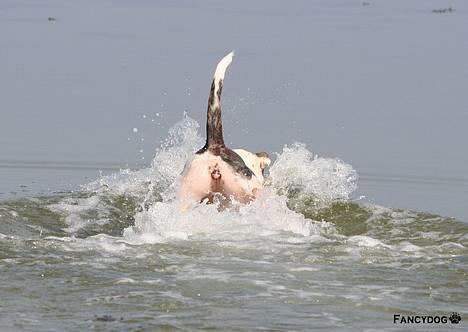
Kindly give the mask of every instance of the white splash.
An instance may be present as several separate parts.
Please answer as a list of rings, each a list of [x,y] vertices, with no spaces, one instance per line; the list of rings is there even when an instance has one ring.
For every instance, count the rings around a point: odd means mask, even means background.
[[[147,243],[164,242],[172,240],[205,239],[233,242],[243,242],[253,239],[273,239],[287,243],[293,243],[291,236],[303,238],[300,243],[308,242],[327,241],[321,234],[335,232],[332,225],[307,219],[302,214],[292,211],[287,206],[288,196],[292,191],[321,202],[329,202],[341,199],[347,199],[356,187],[357,174],[351,166],[339,160],[314,157],[304,144],[298,143],[285,147],[271,167],[269,180],[263,197],[247,205],[235,205],[230,209],[219,212],[216,205],[199,205],[184,213],[179,210],[175,201],[175,186],[186,162],[194,152],[202,146],[203,140],[198,132],[199,124],[194,120],[186,116],[171,128],[167,139],[156,152],[151,167],[137,171],[123,170],[116,174],[104,177],[83,187],[87,191],[92,191],[100,195],[123,195],[135,197],[142,202],[142,211],[135,214],[135,225],[124,230],[123,241],[131,243]],[[71,222],[70,229],[75,230],[80,222]],[[63,205],[54,209],[68,210]],[[89,205],[96,206],[94,199]]]
[[[157,190],[161,194],[174,185],[176,179],[182,171],[186,161],[202,144],[203,140],[198,133],[199,124],[196,121],[185,115],[183,119],[174,125],[169,131],[167,139],[162,143],[161,147],[156,150],[154,159],[152,160],[151,167],[135,171],[126,169],[114,174],[102,177],[98,180],[82,186],[85,191],[94,191],[100,193],[105,192],[118,195],[127,195],[139,197],[144,196]]]
[[[358,178],[357,172],[353,169],[351,165],[345,163],[338,159],[324,158],[315,156],[307,149],[305,144],[299,143],[295,143],[290,146],[285,146],[270,169],[271,181],[273,187],[280,193],[287,194],[297,193],[304,197],[313,197],[323,205],[338,200],[347,200],[357,187],[356,183]]]
[[[124,233],[124,238],[132,243],[148,243],[163,242],[173,239],[184,240],[189,239],[206,239],[233,242],[258,238],[283,238],[284,232],[289,232],[303,236],[308,236],[320,234],[324,230],[331,227],[325,223],[319,223],[306,219],[303,215],[290,210],[286,205],[286,197],[277,195],[271,191],[267,191],[261,198],[248,205],[236,205],[230,209],[219,212],[216,205],[199,205],[186,212],[181,212],[174,201],[168,202],[158,202],[154,204],[147,210],[136,214],[135,219],[135,225],[126,229]]]

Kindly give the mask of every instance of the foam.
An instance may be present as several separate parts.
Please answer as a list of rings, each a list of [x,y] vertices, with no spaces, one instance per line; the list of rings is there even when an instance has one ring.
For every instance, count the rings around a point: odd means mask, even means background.
[[[287,232],[303,236],[308,236],[319,234],[322,229],[321,223],[306,219],[303,215],[290,210],[286,207],[286,198],[268,191],[262,198],[248,205],[236,205],[230,210],[218,211],[217,205],[199,205],[186,212],[181,212],[175,202],[157,202],[147,210],[136,214],[134,226],[126,229],[124,233],[125,240],[133,244],[163,242],[171,240],[206,239],[234,242],[258,238],[272,238],[286,236],[283,232]]]
[[[355,235],[357,236],[352,236],[347,239],[346,241],[349,245],[350,244],[356,245],[360,247],[366,247],[370,248],[377,247],[387,248],[391,248],[391,246],[385,244],[379,240],[375,239],[371,237],[359,235]]]
[[[276,154],[277,158],[270,168],[270,175],[264,195],[259,199],[247,205],[234,204],[232,208],[219,212],[217,205],[198,205],[183,213],[178,209],[175,199],[177,181],[187,160],[203,145],[203,140],[198,131],[200,127],[196,121],[185,115],[183,119],[174,125],[169,131],[168,137],[156,151],[150,167],[138,171],[123,170],[83,186],[84,191],[96,193],[93,197],[71,202],[64,200],[58,204],[52,205],[52,209],[69,215],[65,220],[69,225],[68,231],[75,231],[86,224],[86,220],[80,219],[86,208],[105,209],[100,203],[103,196],[109,195],[120,195],[133,196],[141,202],[142,210],[134,215],[135,225],[125,229],[123,233],[123,241],[134,244],[174,241],[183,241],[191,239],[215,239],[229,246],[235,242],[239,245],[246,241],[259,238],[280,241],[284,243],[295,244],[315,242],[326,242],[330,231],[334,232],[332,225],[307,219],[301,214],[287,208],[288,196],[293,192],[307,198],[312,197],[322,205],[338,200],[347,200],[356,188],[357,174],[351,166],[337,159],[315,157],[301,142],[284,147],[282,152]]]
[[[399,250],[403,252],[405,252],[412,253],[421,251],[422,248],[409,242],[404,241],[399,244]]]
[[[323,206],[337,200],[348,200],[357,187],[358,174],[350,165],[345,163],[338,159],[326,158],[320,158],[307,149],[305,144],[297,142],[289,146],[286,145],[281,153],[277,154],[277,158],[274,163],[270,168],[270,177],[272,185],[278,192],[286,194],[297,193],[304,198],[314,197],[320,206]]]
[[[104,176],[97,180],[82,186],[82,189],[86,191],[93,191],[97,193],[105,193],[117,195],[127,195],[139,197],[154,193],[164,194],[168,189],[174,185],[175,181],[184,168],[185,163],[194,152],[202,145],[203,141],[198,132],[199,125],[196,121],[185,115],[183,119],[176,123],[169,131],[168,136],[156,151],[150,167],[135,171],[126,169],[108,176]]]
[[[66,198],[59,202],[48,206],[51,211],[57,212],[65,215],[64,221],[69,226],[63,229],[69,233],[73,233],[84,227],[90,223],[102,225],[108,222],[108,219],[94,218],[92,220],[83,216],[89,211],[104,211],[105,207],[100,197],[98,196],[92,196],[87,198]]]

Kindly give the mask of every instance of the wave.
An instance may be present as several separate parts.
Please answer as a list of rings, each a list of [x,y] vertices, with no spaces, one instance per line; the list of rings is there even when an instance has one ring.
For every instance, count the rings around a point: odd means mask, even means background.
[[[235,204],[228,209],[220,211],[217,205],[198,205],[183,213],[176,207],[175,196],[177,181],[186,161],[202,145],[203,140],[199,133],[199,123],[186,116],[169,130],[168,137],[156,151],[150,167],[138,170],[123,170],[84,185],[79,193],[65,194],[40,198],[30,198],[2,204],[0,208],[0,217],[11,222],[3,222],[0,233],[9,234],[7,227],[26,237],[34,236],[39,228],[42,235],[65,238],[93,240],[99,238],[98,244],[104,238],[110,241],[132,245],[178,241],[211,241],[239,246],[271,247],[272,243],[339,243],[351,248],[371,248],[377,250],[395,250],[408,253],[420,254],[424,248],[433,246],[433,251],[463,251],[467,248],[466,225],[455,220],[433,215],[354,203],[351,198],[357,187],[358,175],[352,166],[336,158],[323,158],[313,154],[304,143],[296,143],[284,147],[281,152],[275,153],[264,194],[261,198],[247,205]],[[15,221],[26,216],[28,226],[21,228]],[[463,247],[452,246],[453,242]]]
[[[304,236],[319,235],[322,228],[328,229],[332,226],[306,218],[303,213],[295,211],[300,202],[304,203],[311,209],[322,209],[335,202],[348,200],[355,189],[358,176],[352,166],[338,159],[320,158],[309,151],[304,143],[296,143],[284,147],[282,152],[276,153],[276,158],[270,169],[270,174],[264,196],[260,199],[245,206],[235,204],[228,210],[220,211],[216,205],[199,205],[187,212],[179,212],[175,202],[175,191],[178,179],[187,160],[202,144],[203,140],[198,131],[200,127],[198,122],[186,116],[169,130],[168,137],[157,151],[150,167],[136,171],[126,170],[99,179],[83,186],[83,191],[94,195],[70,203],[66,199],[49,207],[54,211],[67,214],[66,221],[69,226],[66,230],[75,231],[86,224],[80,216],[86,208],[94,210],[107,197],[126,197],[139,207],[133,217],[134,224],[123,230],[123,237],[132,242],[158,242],[174,239],[186,239],[204,235],[215,238],[220,234],[234,238],[245,236],[262,237],[271,233],[290,232]]]

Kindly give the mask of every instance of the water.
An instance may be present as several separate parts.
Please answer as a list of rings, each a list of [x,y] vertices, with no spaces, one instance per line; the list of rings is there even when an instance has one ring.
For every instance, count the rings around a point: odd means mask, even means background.
[[[29,193],[71,189],[99,176],[98,169],[110,164],[114,168],[150,164],[155,148],[185,110],[200,123],[204,120],[209,86],[216,62],[231,50],[236,50],[236,56],[227,74],[223,95],[225,139],[230,145],[258,151],[281,151],[284,145],[302,141],[318,155],[338,157],[350,163],[360,176],[358,196],[364,195],[375,204],[430,212],[468,220],[468,192],[466,170],[467,163],[468,81],[468,40],[466,36],[468,17],[468,1],[452,0],[450,4],[440,0],[389,1],[305,0],[225,1],[204,0],[199,2],[94,0],[0,0],[0,92],[0,167],[7,161],[47,161],[94,166],[95,170],[61,170],[54,176],[55,169],[36,171],[0,168],[1,197],[30,188]],[[432,10],[453,7],[453,12],[435,14]]]
[[[353,199],[359,176],[352,166],[340,160],[315,156],[304,144],[296,143],[285,147],[276,156],[271,169],[265,196],[249,205],[235,205],[219,212],[216,205],[200,205],[183,214],[174,204],[174,185],[188,155],[198,148],[202,140],[197,122],[186,116],[172,128],[150,166],[141,170],[112,172],[82,186],[81,190],[0,202],[0,329],[33,331],[100,330],[136,331],[165,329],[266,330],[405,330],[409,326],[393,324],[393,314],[449,315],[455,311],[467,318],[467,291],[468,223],[431,214],[382,207]],[[467,322],[459,324],[412,326],[411,329],[462,330]]]
[[[466,330],[467,314],[468,179],[466,174],[468,130],[467,2],[454,0],[395,1],[198,1],[0,0],[0,331],[83,331],[200,330],[341,330],[345,331]],[[276,153],[264,197],[250,205],[217,212],[216,206],[199,206],[182,215],[174,206],[174,185],[188,155],[202,144],[201,134],[209,85],[216,61],[233,49],[238,52],[226,78],[223,99],[225,137],[230,146]],[[461,325],[393,324],[393,314],[450,315],[454,310],[463,316]],[[450,12],[433,12],[453,6]],[[191,115],[179,122],[184,111]]]

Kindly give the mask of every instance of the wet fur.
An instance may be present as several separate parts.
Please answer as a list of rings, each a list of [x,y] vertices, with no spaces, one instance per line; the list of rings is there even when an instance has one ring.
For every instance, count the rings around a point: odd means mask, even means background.
[[[258,196],[263,186],[263,177],[259,178],[258,174],[248,167],[239,154],[225,146],[223,135],[221,107],[221,97],[225,72],[232,60],[233,53],[230,53],[219,62],[211,85],[208,103],[206,128],[207,136],[206,143],[187,164],[182,175],[178,196],[179,200],[186,205],[190,201],[213,202],[217,196],[222,200],[228,200],[232,198],[244,203],[248,202]],[[249,163],[252,164],[252,157],[257,158],[253,162],[263,166],[262,161],[268,159],[267,154],[261,156],[252,154],[244,150],[240,150],[249,154]]]

